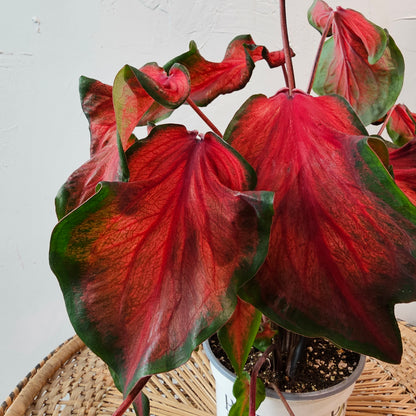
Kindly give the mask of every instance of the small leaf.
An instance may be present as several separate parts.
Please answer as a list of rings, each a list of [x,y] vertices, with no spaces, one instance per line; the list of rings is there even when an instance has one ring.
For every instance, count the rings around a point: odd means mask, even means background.
[[[255,348],[263,352],[265,352],[268,347],[272,344],[272,338],[278,334],[278,332],[276,329],[272,329],[270,320],[267,320],[261,324],[260,329],[256,336],[254,343]]]
[[[250,35],[242,35],[233,39],[228,46],[223,61],[218,63],[205,60],[201,55],[194,41],[189,44],[189,51],[171,60],[164,66],[165,70],[169,70],[175,63],[179,63],[186,67],[189,72],[191,81],[191,91],[190,98],[199,106],[205,106],[221,94],[226,94],[241,89],[246,85],[250,78],[256,61],[262,59],[266,59],[271,67],[279,66],[284,63],[284,54],[281,52],[269,52],[265,47],[256,45]]]
[[[230,409],[229,416],[249,416],[249,402],[250,380],[250,376],[247,372],[243,372],[240,376],[236,378],[233,388],[233,394],[237,400]],[[256,381],[256,410],[264,400],[266,396],[264,383],[258,378]]]
[[[269,253],[264,264],[254,278],[240,290],[239,295],[281,326],[306,336],[329,338],[338,345],[389,361],[399,362],[401,354],[401,340],[393,310],[395,303],[416,300],[416,209],[401,192],[384,166],[368,145],[365,130],[347,103],[338,96],[311,97],[297,90],[290,97],[286,89],[272,97],[255,96],[248,100],[237,113],[227,129],[224,136],[248,161],[256,170],[258,178],[257,188],[275,192],[275,213],[270,240]]]
[[[413,115],[407,107],[403,104],[398,104],[393,107],[391,115],[389,120],[387,124],[387,130],[394,143],[399,146],[402,146],[416,137],[416,122]]]
[[[236,308],[231,318],[218,332],[218,337],[222,347],[226,353],[237,375],[241,375],[260,325],[261,317],[261,313],[253,306],[238,298],[238,300]]]
[[[404,63],[402,55],[392,39],[387,32],[367,20],[359,13],[353,10],[338,7],[334,14],[332,29],[333,36],[325,42],[319,62],[313,87],[315,92],[320,95],[337,94],[347,99],[365,125],[369,124],[381,118],[392,107],[398,96],[402,87],[404,71]]]
[[[249,191],[255,184],[255,173],[235,150],[212,133],[201,136],[175,124],[153,127],[148,138],[138,141],[127,153],[131,182],[103,182],[95,195],[60,221],[51,236],[50,264],[60,283],[72,324],[83,341],[113,369],[118,384],[127,395],[137,380],[147,375],[172,370],[187,361],[194,348],[214,333],[231,317],[236,305],[238,288],[255,274],[266,256],[272,213],[272,193]]]
[[[327,3],[322,0],[314,0],[314,2],[308,11],[308,19],[309,23],[321,33],[323,33],[333,9],[327,5]],[[328,31],[328,36],[332,35],[332,31]]]

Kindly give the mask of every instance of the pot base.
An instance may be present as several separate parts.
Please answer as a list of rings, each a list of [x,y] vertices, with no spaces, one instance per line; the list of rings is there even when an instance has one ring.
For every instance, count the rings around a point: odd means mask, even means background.
[[[341,416],[345,415],[346,409],[346,403],[353,390],[356,381],[360,375],[365,365],[365,356],[361,356],[357,367],[352,374],[345,380],[332,387],[315,392],[301,393],[284,393],[285,398],[296,416]],[[204,349],[211,363],[211,369],[216,382],[217,416],[227,416],[231,407],[235,400],[232,392],[235,375],[223,366],[213,354],[208,342],[204,342]],[[266,398],[259,408],[256,413],[257,416],[286,416],[288,413],[281,401],[273,390],[266,389]]]

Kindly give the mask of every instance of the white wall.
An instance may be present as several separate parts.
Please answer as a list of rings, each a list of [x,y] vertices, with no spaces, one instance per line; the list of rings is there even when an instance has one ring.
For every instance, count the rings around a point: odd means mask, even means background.
[[[238,34],[251,33],[256,42],[265,44],[271,49],[281,49],[276,0],[88,0],[57,1],[53,0],[2,0],[0,4],[1,23],[0,28],[0,184],[1,197],[0,238],[0,403],[18,382],[45,354],[74,333],[67,318],[58,284],[48,267],[48,249],[50,233],[55,223],[53,203],[55,193],[70,173],[88,158],[89,138],[87,122],[80,109],[78,94],[78,77],[82,74],[111,84],[117,70],[127,63],[137,67],[152,60],[162,64],[172,57],[187,50],[189,40],[194,39],[205,57],[212,60],[221,60],[226,46],[231,39]],[[414,45],[416,21],[399,19],[408,16],[416,16],[416,2],[409,0],[392,1],[384,0],[329,1],[331,7],[343,3],[345,7],[357,8],[373,21],[389,29],[407,59],[406,90],[402,99],[416,112],[415,78],[416,74],[416,50]],[[318,40],[318,33],[306,23],[306,12],[313,0],[287,1],[292,45],[296,52],[295,71],[299,88],[305,88]],[[208,112],[221,130],[225,128],[231,107],[237,109],[239,102],[254,92],[272,93],[282,86],[280,71],[271,79],[265,79],[265,66],[260,63],[248,90],[237,95],[238,101],[226,96]],[[183,110],[173,120],[185,119],[195,123],[190,128],[206,128]],[[408,320],[413,317],[401,312]]]

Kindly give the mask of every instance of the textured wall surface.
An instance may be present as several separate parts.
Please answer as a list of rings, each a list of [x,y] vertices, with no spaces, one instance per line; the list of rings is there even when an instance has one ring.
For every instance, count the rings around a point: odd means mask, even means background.
[[[174,56],[187,50],[189,41],[195,40],[203,55],[209,60],[221,60],[228,42],[238,34],[251,33],[256,42],[272,49],[281,49],[281,41],[276,0],[73,0],[69,2],[50,0],[22,0],[14,2],[0,2],[0,14],[3,18],[0,27],[0,186],[1,195],[0,237],[0,401],[9,393],[17,382],[46,354],[73,333],[65,312],[63,301],[58,285],[48,266],[48,249],[50,233],[55,223],[53,202],[56,192],[70,173],[88,158],[89,138],[87,122],[81,111],[78,94],[78,77],[83,74],[110,84],[118,71],[126,62],[138,68],[150,60],[163,64]],[[358,9],[374,22],[383,27],[387,27],[404,54],[407,64],[405,90],[400,99],[416,112],[416,49],[415,45],[416,21],[408,18],[416,17],[416,2],[412,0],[389,1],[385,0],[339,0],[327,2],[332,6],[340,5]],[[307,23],[306,13],[313,0],[290,0],[287,7],[292,46],[297,54],[294,63],[298,88],[306,88],[319,36]],[[223,97],[207,112],[220,128],[224,129],[231,114],[247,96],[257,92],[272,94],[283,85],[281,71],[270,72],[259,62],[248,89],[231,97]],[[186,111],[179,111],[171,121],[187,121],[190,128],[206,128]],[[407,319],[411,319],[416,313],[407,307],[398,312]]]

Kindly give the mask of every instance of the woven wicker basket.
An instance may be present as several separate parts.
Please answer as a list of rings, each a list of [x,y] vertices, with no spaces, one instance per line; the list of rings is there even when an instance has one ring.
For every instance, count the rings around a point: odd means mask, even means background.
[[[122,401],[122,396],[115,387],[105,364],[86,347],[78,337],[74,336],[55,350],[30,372],[2,404],[0,408],[0,416],[46,415],[50,416],[83,415],[111,415]],[[347,416],[360,415],[416,415],[416,328],[400,321],[400,326],[404,344],[404,353],[401,365],[391,365],[372,359],[368,359],[364,370],[348,403]],[[146,393],[150,400],[152,415],[163,416],[211,416],[215,414],[215,383],[211,375],[208,361],[203,351],[199,349],[187,364],[171,372],[152,377],[146,386]],[[126,413],[131,414],[131,410]]]

